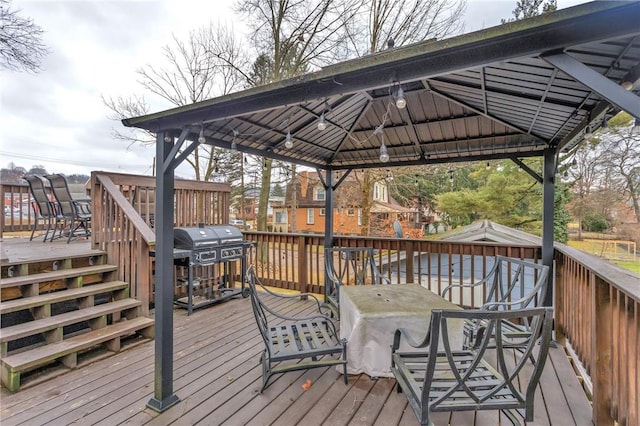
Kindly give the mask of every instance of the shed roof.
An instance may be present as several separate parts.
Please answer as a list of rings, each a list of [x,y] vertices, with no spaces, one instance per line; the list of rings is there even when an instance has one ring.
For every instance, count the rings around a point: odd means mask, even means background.
[[[568,150],[580,141],[587,130],[599,126],[605,117],[623,109],[640,118],[638,96],[640,67],[640,2],[615,2],[599,1],[443,40],[423,42],[336,64],[309,74],[158,113],[123,120],[124,125],[142,128],[196,143],[202,127],[207,144],[246,152],[329,170],[478,160],[492,158],[518,158],[541,155],[546,147]],[[400,86],[404,92],[407,108],[399,109],[395,104]],[[380,150],[383,142],[390,157],[388,163],[381,161]],[[323,112],[327,125],[326,130],[318,130],[317,123]],[[630,93],[619,87],[624,82],[634,83]],[[291,134],[292,148],[285,147],[287,132]]]

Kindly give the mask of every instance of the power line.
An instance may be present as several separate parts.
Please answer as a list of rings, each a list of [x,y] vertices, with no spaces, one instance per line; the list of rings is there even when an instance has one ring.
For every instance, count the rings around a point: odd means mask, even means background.
[[[38,161],[42,161],[61,164],[70,165],[92,167],[97,167],[101,168],[105,167],[105,163],[91,162],[86,162],[74,160],[66,159],[60,159],[48,157],[43,157],[25,154],[16,153],[4,151],[0,151],[0,155],[5,156],[11,157]],[[127,165],[127,168],[143,169],[147,169],[150,167],[149,164],[144,164],[142,165]],[[122,168],[119,164],[113,167],[120,169]]]

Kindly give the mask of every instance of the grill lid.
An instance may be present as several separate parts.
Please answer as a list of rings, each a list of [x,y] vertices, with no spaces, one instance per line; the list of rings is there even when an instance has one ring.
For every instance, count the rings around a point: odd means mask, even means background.
[[[223,245],[241,244],[244,240],[241,231],[235,227],[230,225],[225,225],[205,226],[202,224],[197,227],[174,228],[174,247],[179,249],[198,250],[214,248]]]
[[[206,248],[210,248],[218,246],[220,241],[217,233],[211,228],[202,226],[204,227],[174,228],[174,248],[193,250]]]

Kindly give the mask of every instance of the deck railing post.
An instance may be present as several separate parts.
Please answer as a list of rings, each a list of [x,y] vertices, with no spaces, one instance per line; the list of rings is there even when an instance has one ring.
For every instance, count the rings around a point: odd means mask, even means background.
[[[612,347],[614,343],[613,328],[613,311],[609,285],[594,274],[591,274],[592,304],[593,315],[592,328],[592,337],[593,352],[595,355],[594,364],[592,369],[593,389],[593,423],[600,426],[615,424],[611,411],[612,405],[612,382],[613,378],[612,359]]]
[[[406,283],[414,283],[414,245],[412,241],[407,241],[405,245],[405,254],[406,276]]]
[[[298,273],[297,288],[299,291],[304,293],[307,292],[308,279],[307,268],[307,240],[306,236],[302,235],[297,237],[297,265]]]

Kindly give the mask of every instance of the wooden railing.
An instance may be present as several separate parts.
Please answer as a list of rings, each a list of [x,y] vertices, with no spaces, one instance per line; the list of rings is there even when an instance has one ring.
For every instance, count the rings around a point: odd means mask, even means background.
[[[0,184],[0,191],[4,197],[3,206],[3,213],[0,219],[0,238],[7,232],[19,232],[30,231],[36,219],[31,203],[31,194],[28,186],[25,182],[24,184]],[[37,229],[46,229],[41,220],[37,225]]]
[[[155,234],[152,228],[155,210],[155,178],[147,176],[140,176],[101,172],[93,172],[91,179],[92,217],[92,247],[107,251],[109,261],[119,265],[119,279],[130,283],[131,296],[142,301],[146,316],[153,301],[153,259],[150,255],[155,245]],[[229,200],[230,188],[227,184],[175,180],[174,207],[175,226],[195,226],[201,222],[209,224],[228,223]],[[176,295],[185,290],[176,285]],[[213,271],[209,273],[198,271],[202,275],[213,275]]]
[[[585,368],[587,382],[586,386],[593,394],[593,422],[597,425],[639,425],[640,419],[640,276],[594,256],[557,243],[555,254],[556,265],[555,284],[555,322],[556,338],[560,343],[568,345],[580,361],[579,368]]]
[[[377,262],[383,272],[394,282],[416,282],[440,294],[444,288],[452,283],[476,281],[484,275],[490,267],[490,258],[497,255],[536,260],[541,258],[541,247],[529,244],[510,244],[454,242],[345,236],[335,236],[333,246],[356,247],[373,247],[378,254]],[[271,286],[323,294],[324,290],[324,236],[315,234],[285,234],[245,231],[245,238],[256,243],[256,248],[249,253],[248,263],[255,264],[259,275]],[[454,301],[467,306],[476,306],[478,301],[474,299],[474,293]]]

